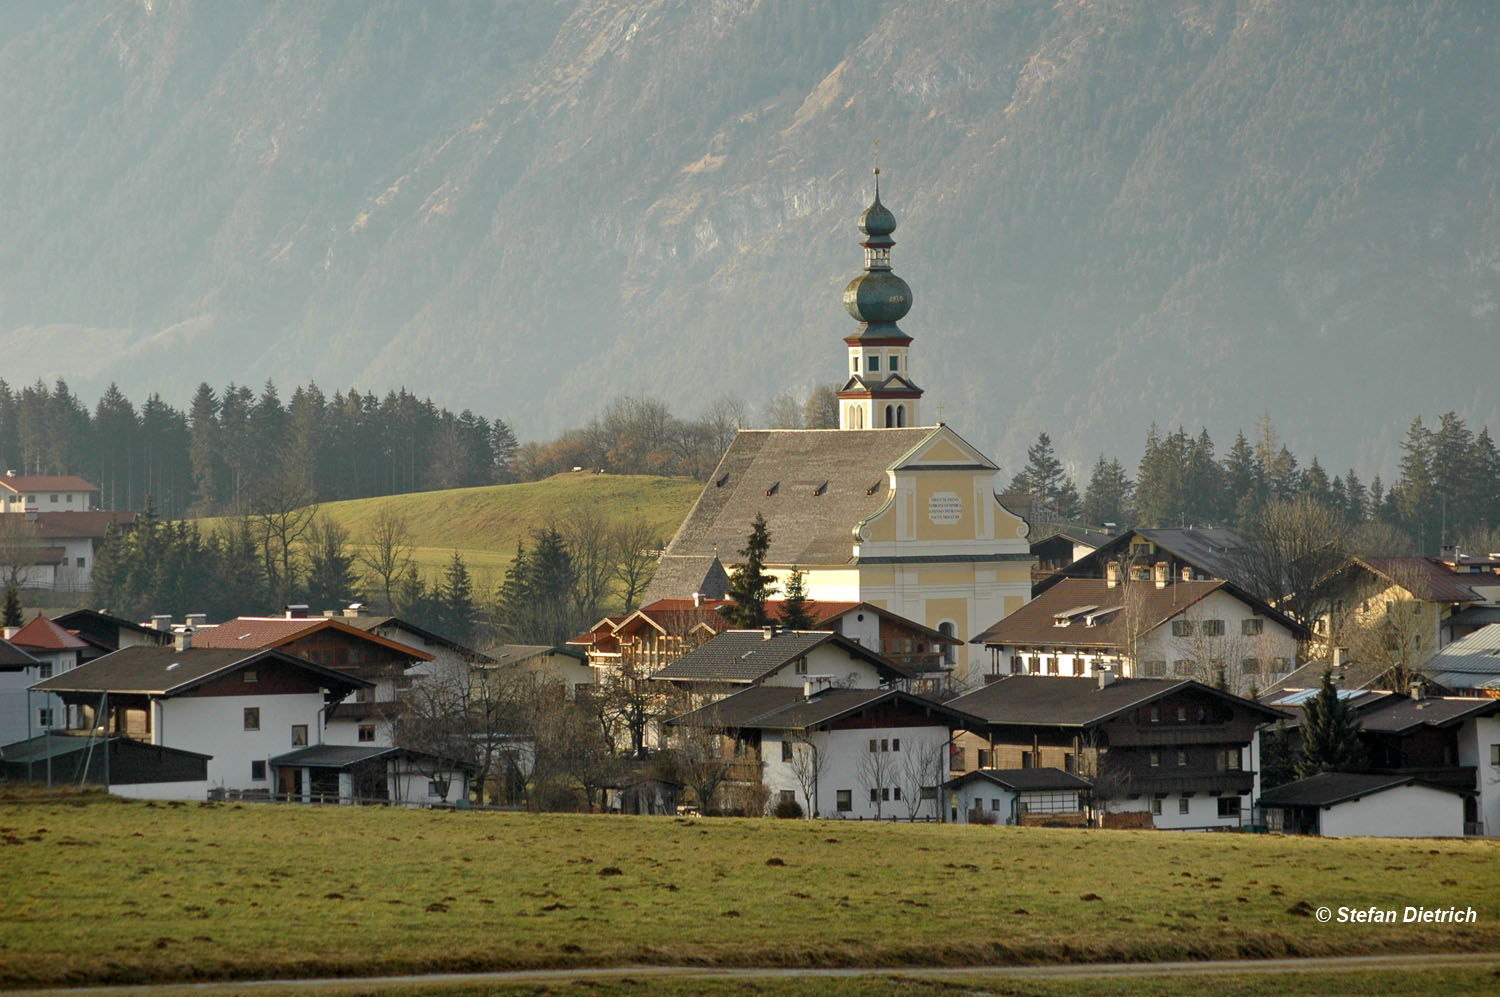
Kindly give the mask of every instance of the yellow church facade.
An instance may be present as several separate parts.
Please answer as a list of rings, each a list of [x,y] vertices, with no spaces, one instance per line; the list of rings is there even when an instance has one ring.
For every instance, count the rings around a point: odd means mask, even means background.
[[[889,269],[895,219],[879,200],[878,187],[875,200],[860,219],[866,268],[845,288],[844,306],[860,326],[846,338],[848,373],[839,395],[840,428],[815,430],[744,430],[737,434],[693,508],[665,550],[646,599],[722,595],[725,568],[734,566],[757,515],[765,518],[771,539],[765,566],[783,588],[795,569],[805,573],[809,597],[821,601],[868,602],[966,642],[953,650],[953,679],[961,686],[980,681],[982,648],[970,648],[967,641],[1030,600],[1032,563],[1026,523],[996,499],[997,466],[945,424],[916,425],[922,393],[910,372],[911,340],[896,324],[912,306],[911,289]]]

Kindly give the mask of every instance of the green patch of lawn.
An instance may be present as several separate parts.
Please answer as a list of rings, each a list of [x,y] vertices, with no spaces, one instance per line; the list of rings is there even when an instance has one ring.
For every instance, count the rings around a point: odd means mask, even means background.
[[[369,974],[642,963],[741,966],[902,966],[1231,958],[1407,951],[1479,951],[1500,948],[1500,843],[1491,841],[1329,840],[1256,836],[809,821],[646,818],[220,804],[35,799],[0,803],[0,877],[7,899],[0,907],[0,983],[27,984]],[[1400,907],[1409,904],[1475,906],[1475,925],[1321,924],[1304,912],[1321,905]]]

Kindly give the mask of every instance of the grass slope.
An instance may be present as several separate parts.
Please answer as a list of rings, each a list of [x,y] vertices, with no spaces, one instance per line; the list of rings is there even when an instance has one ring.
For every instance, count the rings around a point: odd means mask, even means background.
[[[164,805],[95,798],[0,802],[0,874],[8,899],[0,908],[0,985],[445,971],[606,964],[890,966],[1490,950],[1500,947],[1500,841],[1330,840],[1250,836],[758,820],[703,820],[218,804]],[[1475,906],[1475,925],[1321,924],[1309,915],[1318,905],[1402,907],[1408,904]]]
[[[375,521],[384,508],[406,517],[416,549],[413,558],[424,575],[439,574],[456,549],[478,582],[497,582],[513,558],[517,542],[549,524],[560,524],[573,510],[595,509],[612,522],[643,520],[658,526],[664,543],[686,515],[703,486],[689,479],[638,475],[559,474],[542,481],[427,492],[325,503],[319,509],[348,529],[353,545],[363,545],[372,539]],[[210,530],[219,520],[204,520],[201,525]]]

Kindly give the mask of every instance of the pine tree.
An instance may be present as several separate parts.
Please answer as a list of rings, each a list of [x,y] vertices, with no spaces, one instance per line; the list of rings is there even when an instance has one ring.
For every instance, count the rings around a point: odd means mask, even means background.
[[[1104,456],[1100,454],[1085,491],[1080,514],[1085,522],[1098,525],[1111,524],[1118,526],[1127,525],[1131,517],[1129,507],[1134,485],[1117,458],[1106,462]]]
[[[1302,756],[1297,766],[1297,778],[1306,778],[1321,772],[1358,772],[1365,763],[1365,753],[1358,736],[1359,727],[1352,709],[1345,700],[1339,697],[1332,681],[1331,670],[1325,670],[1318,694],[1304,705]]]
[[[784,590],[779,625],[786,630],[812,630],[816,624],[809,610],[807,593],[805,583],[805,574],[794,565]]]
[[[762,515],[758,513],[754,522],[745,547],[738,552],[745,559],[732,570],[727,594],[731,602],[721,610],[730,626],[741,629],[752,629],[765,626],[767,622],[765,603],[775,590],[774,577],[764,572],[764,560],[771,544],[767,525]]]
[[[6,586],[3,609],[3,621],[0,625],[7,627],[20,627],[24,622],[18,587],[14,582]]]
[[[348,547],[348,533],[337,521],[324,517],[310,530],[309,559],[306,586],[307,601],[315,609],[326,609],[361,600],[354,568],[354,555]]]
[[[1079,502],[1076,487],[1055,455],[1048,433],[1041,431],[1035,444],[1028,448],[1028,466],[1012,480],[1009,491],[1030,494],[1041,498],[1058,518],[1069,519],[1077,515]]]
[[[443,628],[440,632],[454,641],[470,645],[474,639],[476,608],[473,597],[471,579],[461,555],[455,550],[445,571],[444,581],[437,596],[438,610]]]

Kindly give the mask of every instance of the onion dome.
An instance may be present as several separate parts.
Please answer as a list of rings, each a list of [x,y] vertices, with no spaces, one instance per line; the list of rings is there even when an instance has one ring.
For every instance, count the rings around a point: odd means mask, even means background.
[[[896,323],[908,313],[912,304],[912,293],[908,283],[888,270],[868,270],[853,279],[844,289],[844,305],[851,317],[860,322],[875,325],[887,325]]]
[[[880,202],[878,189],[873,202],[859,218],[859,230],[867,236],[888,236],[894,232],[897,224],[894,215]]]

